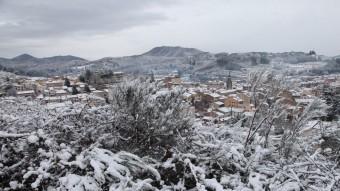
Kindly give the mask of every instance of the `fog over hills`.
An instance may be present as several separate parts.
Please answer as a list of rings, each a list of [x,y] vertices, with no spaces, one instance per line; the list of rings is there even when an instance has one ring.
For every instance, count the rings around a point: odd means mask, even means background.
[[[274,65],[281,65],[277,63],[297,64],[301,63],[321,61],[327,62],[336,58],[326,58],[315,54],[300,52],[286,52],[280,53],[258,52],[236,53],[221,53],[215,54],[192,48],[187,48],[176,46],[160,46],[152,49],[142,54],[138,55],[119,57],[106,57],[101,59],[90,61],[77,57],[69,55],[65,56],[57,56],[42,58],[37,58],[28,54],[23,54],[11,59],[4,58],[0,58],[0,68],[6,68],[6,71],[27,75],[34,76],[62,75],[71,73],[75,74],[83,72],[85,68],[92,70],[105,70],[122,71],[128,73],[133,73],[146,74],[152,72],[159,74],[167,74],[175,71],[186,74],[195,75],[224,75],[230,70],[238,71],[249,68],[265,66],[269,64]]]

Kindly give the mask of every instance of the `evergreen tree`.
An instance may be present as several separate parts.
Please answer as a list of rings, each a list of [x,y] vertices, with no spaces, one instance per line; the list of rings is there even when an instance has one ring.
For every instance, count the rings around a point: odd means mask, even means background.
[[[91,91],[88,85],[85,85],[84,90],[85,92],[90,93]]]
[[[154,73],[152,72],[150,76],[150,81],[151,83],[155,82]]]
[[[76,87],[77,86],[72,86],[72,95],[75,95],[79,93]]]
[[[263,64],[269,64],[270,62],[270,61],[267,57],[263,56],[261,56],[260,59],[260,63]]]
[[[309,53],[309,55],[316,55],[316,52],[314,50],[310,50]]]
[[[78,77],[79,81],[84,83],[85,81],[85,77],[82,75],[81,75]]]
[[[65,78],[64,82],[64,86],[70,87],[71,86],[70,82],[68,78]]]
[[[86,70],[84,78],[86,83],[87,81],[89,83],[90,80],[92,76],[92,72],[90,70]]]

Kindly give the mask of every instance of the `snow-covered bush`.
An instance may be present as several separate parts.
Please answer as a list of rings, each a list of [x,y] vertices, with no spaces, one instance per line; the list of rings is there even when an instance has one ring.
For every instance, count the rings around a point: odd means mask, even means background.
[[[166,89],[161,89],[157,83],[142,82],[138,79],[133,81],[124,83],[113,88],[111,95],[113,121],[112,122],[112,131],[119,136],[116,145],[121,149],[130,151],[135,153],[146,154],[155,154],[158,152],[164,153],[164,148],[180,145],[182,146],[177,149],[181,149],[190,143],[190,137],[192,132],[193,122],[193,117],[189,111],[187,105],[183,102],[181,89],[168,90]]]
[[[269,89],[260,91],[254,98],[266,100],[258,102],[258,109],[253,120],[244,123],[245,118],[231,125],[226,124],[206,126],[198,120],[194,122],[181,98],[181,91],[176,89],[170,91],[162,89],[154,83],[132,81],[114,88],[111,93],[111,105],[94,106],[89,103],[44,104],[19,98],[0,98],[0,190],[83,190],[116,190],[140,191],[153,190],[167,191],[174,190],[190,190],[205,191],[236,190],[240,191],[263,190],[297,191],[302,190],[340,190],[340,172],[339,168],[336,133],[338,129],[336,123],[330,123],[320,128],[313,128],[318,124],[317,117],[324,114],[324,104],[317,99],[301,113],[292,117],[290,122],[283,125],[284,130],[282,135],[275,135],[272,130],[281,124],[288,115],[280,97],[275,97],[279,91]],[[276,83],[270,81],[273,75],[259,80],[262,83]],[[267,90],[268,97],[259,95]]]
[[[160,176],[157,170],[153,167],[144,162],[141,158],[130,153],[124,152],[119,152],[115,154],[108,150],[98,148],[94,147],[86,150],[76,157],[75,161],[63,161],[64,165],[74,169],[73,173],[66,174],[59,178],[60,185],[58,185],[58,190],[77,190],[81,191],[92,190],[132,190],[130,191],[139,190],[146,190],[155,188],[150,184],[156,181],[160,181]],[[139,177],[143,179],[138,179]]]

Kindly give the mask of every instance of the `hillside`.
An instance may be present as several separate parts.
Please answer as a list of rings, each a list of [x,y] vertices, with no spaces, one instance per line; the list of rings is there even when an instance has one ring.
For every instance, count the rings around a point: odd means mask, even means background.
[[[148,56],[167,57],[182,57],[193,56],[204,52],[194,48],[185,48],[177,46],[175,47],[166,46],[162,46],[160,47],[156,47],[145,53],[142,55]]]
[[[43,58],[39,58],[26,54],[20,55],[11,59],[0,58],[0,69],[24,75],[35,76],[62,75],[71,73],[76,74],[82,72],[85,67],[94,70],[107,70],[122,71],[128,73],[133,73],[146,74],[152,71],[157,74],[167,74],[176,71],[189,75],[206,76],[225,76],[229,70],[240,71],[256,67],[266,67],[269,63],[280,69],[283,63],[292,64],[297,64],[309,62],[314,62],[320,60],[320,56],[318,57],[302,52],[288,52],[278,53],[258,52],[236,53],[221,53],[215,54],[203,51],[193,48],[187,48],[176,46],[160,46],[152,49],[144,53],[139,55],[119,57],[106,57],[98,60],[90,61],[74,56],[56,56]]]
[[[191,76],[191,78],[198,80],[210,79],[214,78],[219,79],[223,78],[228,74],[230,70],[234,71],[233,74],[238,75],[251,68],[267,67],[269,63],[281,71],[283,64],[297,64],[317,61],[318,57],[302,52],[289,52],[277,53],[259,52],[237,53],[221,53],[215,54],[192,48],[175,47],[167,46],[162,46],[160,47],[156,47],[140,55],[121,57],[109,57],[89,62],[86,64],[87,68],[94,70],[107,70],[107,69],[132,73],[146,74],[151,72],[151,71],[157,74],[168,74],[174,71],[177,71],[182,74],[186,74]]]
[[[35,76],[61,75],[66,73],[73,72],[72,67],[80,65],[88,61],[82,58],[69,55],[65,56],[57,56],[41,58],[38,58],[28,54],[23,54],[10,59],[4,58],[0,58],[0,69],[7,71],[16,73],[24,75]]]

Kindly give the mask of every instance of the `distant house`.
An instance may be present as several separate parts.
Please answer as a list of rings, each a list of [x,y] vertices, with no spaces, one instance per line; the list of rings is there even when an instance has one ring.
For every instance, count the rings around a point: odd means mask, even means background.
[[[312,102],[313,102],[314,99],[312,98],[303,98],[299,99],[296,99],[296,101],[297,105],[301,106],[305,106],[304,107],[308,105]]]
[[[189,92],[185,92],[183,95],[183,99],[187,102],[192,103],[194,103],[195,99],[194,95],[195,93],[194,92],[190,92],[189,94]]]
[[[42,99],[44,103],[58,103],[62,102],[61,97],[45,97]]]
[[[219,94],[213,93],[201,93],[201,102],[203,102],[206,107],[211,107],[213,103],[214,102],[218,101],[220,96]]]
[[[213,102],[213,106],[211,106],[215,109],[217,109],[224,106],[224,103],[220,101],[215,101],[217,102]]]
[[[16,91],[24,91],[24,86],[20,84],[14,83],[13,85]]]
[[[292,93],[291,92],[287,90],[284,90],[279,93],[279,97],[281,98],[281,103],[288,104],[286,105],[294,106],[296,105],[296,101]]]
[[[61,90],[64,85],[64,81],[62,80],[52,80],[54,81],[49,81],[45,82],[45,87],[47,88],[52,87],[57,88],[61,88]]]
[[[333,92],[337,94],[340,94],[340,81],[338,81],[330,83],[330,87]]]
[[[218,92],[218,93],[222,95],[227,96],[233,94],[234,94],[238,91],[234,89],[227,90],[225,89],[220,89],[216,91]]]
[[[68,92],[64,90],[56,90],[55,92],[55,96],[61,96],[68,95]]]
[[[179,76],[175,75],[176,76],[166,76],[163,80],[164,83],[167,88],[171,88],[173,86],[180,85],[182,84],[182,80]]]
[[[224,107],[219,107],[221,108],[218,108],[218,112],[222,113],[226,116],[239,116],[243,114],[244,112],[245,111],[241,108]]]
[[[237,96],[243,101],[243,105],[242,107],[247,111],[252,111],[254,109],[252,104],[251,103],[251,98],[249,93],[245,91],[241,91],[243,92],[237,93]]]
[[[22,97],[34,97],[35,95],[35,91],[33,90],[30,90],[26,91],[17,91],[17,96]]]
[[[106,92],[104,91],[98,90],[94,90],[96,91],[92,91],[93,94],[100,97],[105,98],[103,97],[107,96]]]
[[[218,99],[222,96],[216,93],[208,93],[203,95],[208,99],[212,101],[210,102],[214,101],[218,101]]]
[[[233,95],[229,95],[224,101],[225,108],[226,107],[241,108],[243,108],[243,100],[235,94],[231,94]]]
[[[102,89],[104,88],[106,84],[111,84],[118,83],[122,82],[124,77],[124,73],[122,72],[116,72],[108,71],[100,70],[102,71],[98,71],[94,72],[94,75],[89,79],[90,84],[94,85],[100,89]]]

